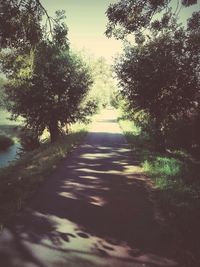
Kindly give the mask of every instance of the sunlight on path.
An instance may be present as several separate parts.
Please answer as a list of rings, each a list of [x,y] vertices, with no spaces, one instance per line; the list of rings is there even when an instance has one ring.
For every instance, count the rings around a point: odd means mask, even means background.
[[[154,204],[149,181],[144,175],[138,163],[132,158],[131,152],[118,124],[116,111],[109,109],[96,116],[96,120],[92,123],[91,128],[83,144],[79,147],[67,158],[56,172],[52,174],[48,181],[41,189],[29,205],[3,232],[0,238],[0,262],[3,267],[167,267],[178,266],[175,262],[169,259],[170,244],[162,226],[159,221]]]
[[[118,113],[116,109],[103,109],[100,114],[98,114],[95,118],[95,119],[90,128],[90,133],[97,133],[112,134],[121,135],[122,139],[123,133],[117,121]],[[98,154],[94,153],[86,154],[81,155],[82,158],[94,159],[101,158],[109,158],[115,155],[117,149],[118,154],[119,153],[127,153],[131,152],[127,144],[126,145],[120,146],[119,147],[112,150],[108,151],[107,150],[105,154],[106,147],[101,146],[100,145],[99,150],[103,152]],[[137,166],[133,166],[132,161],[130,165],[127,164],[126,158],[124,159],[120,159],[120,163],[119,161],[113,162],[120,165],[124,165],[124,172],[126,175],[136,173],[141,173],[143,172],[141,167]],[[111,170],[107,170],[107,173],[120,173],[117,171]],[[86,170],[90,172],[89,168],[84,170]],[[101,171],[99,172],[103,172],[105,171]]]
[[[121,134],[122,132],[117,122],[117,111],[114,109],[103,109],[100,114],[99,114],[95,116],[95,120],[92,124],[90,128],[90,132],[94,132],[99,133],[103,132],[108,133],[116,133]]]

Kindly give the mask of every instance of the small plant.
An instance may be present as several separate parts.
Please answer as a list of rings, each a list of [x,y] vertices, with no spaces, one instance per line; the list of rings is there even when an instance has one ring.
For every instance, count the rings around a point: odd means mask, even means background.
[[[156,157],[154,161],[151,162],[145,161],[143,165],[145,171],[149,172],[156,175],[158,174],[160,175],[169,176],[171,177],[176,176],[180,173],[181,169],[181,163],[177,160],[173,158],[170,158],[158,156],[159,157]]]
[[[8,148],[14,144],[13,140],[10,138],[6,136],[1,134],[0,137],[0,151],[4,151],[8,149]]]
[[[181,180],[181,175],[183,171],[183,165],[178,160],[174,158],[170,158],[162,156],[158,156],[153,159],[149,159],[144,161],[142,164],[144,171],[154,178],[155,184],[158,188],[163,189],[167,189],[172,188],[177,190],[180,186]]]

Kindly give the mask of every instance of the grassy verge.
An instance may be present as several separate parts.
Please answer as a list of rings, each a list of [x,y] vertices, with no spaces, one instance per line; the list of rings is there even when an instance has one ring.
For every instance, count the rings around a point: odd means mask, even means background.
[[[87,130],[86,126],[79,125],[73,128],[72,132],[68,135],[64,137],[60,138],[60,140],[53,144],[44,144],[39,148],[31,152],[27,153],[21,159],[17,161],[12,165],[8,167],[4,168],[0,170],[0,221],[1,229],[8,219],[10,219],[19,210],[24,206],[27,201],[31,198],[38,188],[41,183],[58,167],[62,159],[66,157],[72,150],[77,144],[79,144],[86,134]]]
[[[177,152],[168,152],[161,154],[156,152],[154,148],[153,142],[147,133],[143,133],[131,121],[123,119],[119,119],[120,125],[133,152],[133,156],[139,160],[140,164],[143,168],[144,172],[150,176],[154,182],[156,190],[158,202],[169,225],[176,236],[177,246],[177,254],[180,255],[181,259],[184,263],[183,266],[192,267],[200,266],[200,237],[199,223],[200,221],[200,163],[183,153]]]

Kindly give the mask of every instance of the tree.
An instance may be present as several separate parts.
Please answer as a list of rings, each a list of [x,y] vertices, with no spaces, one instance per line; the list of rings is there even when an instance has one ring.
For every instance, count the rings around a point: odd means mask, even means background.
[[[44,39],[39,42],[35,48],[30,50],[30,53],[24,53],[20,50],[5,51],[2,55],[2,64],[3,70],[9,79],[8,83],[5,86],[8,102],[8,108],[12,113],[14,118],[21,116],[26,120],[26,127],[32,130],[36,137],[42,134],[43,130],[47,127],[49,130],[52,143],[58,138],[64,125],[78,120],[78,110],[80,105],[87,93],[92,82],[88,68],[81,59],[70,51],[67,36],[68,31],[66,26],[62,21],[64,14],[63,12],[57,12],[56,22],[52,30],[52,39]]]
[[[138,44],[134,46],[127,46],[124,53],[119,59],[115,67],[123,95],[125,96],[129,103],[130,109],[143,112],[147,114],[148,121],[154,134],[158,148],[162,150],[165,146],[167,135],[173,128],[177,122],[189,117],[195,106],[195,95],[198,90],[198,81],[196,73],[192,63],[193,59],[189,52],[189,48],[187,44],[188,37],[183,28],[179,27],[174,28],[174,20],[173,23],[173,32],[168,25],[162,32],[154,30],[149,41],[142,44]]]
[[[116,84],[113,77],[113,71],[110,65],[106,62],[105,58],[101,57],[97,59],[90,59],[89,66],[90,64],[93,80],[94,82],[90,92],[90,94],[93,99],[97,99],[98,102],[100,106],[105,106],[110,104],[111,100],[111,98],[116,88]]]
[[[182,7],[186,7],[198,3],[195,0],[177,1],[177,5],[172,8],[172,1],[164,0],[153,1],[149,0],[145,1],[141,0],[122,0],[114,4],[111,4],[107,10],[108,23],[106,33],[108,37],[113,36],[118,39],[126,40],[126,36],[130,34],[136,39],[133,45],[126,41],[124,52],[115,64],[115,70],[119,79],[119,84],[123,95],[128,102],[129,109],[134,115],[139,114],[140,122],[144,126],[149,128],[155,137],[157,146],[162,150],[168,144],[175,145],[175,142],[182,147],[190,148],[200,146],[199,138],[196,137],[200,132],[199,125],[199,94],[200,75],[199,72],[199,29],[200,25],[199,12],[195,12],[188,22],[188,29],[183,28],[177,21],[179,13]],[[182,131],[188,132],[186,139],[183,140]]]
[[[147,28],[151,28],[151,23],[153,23],[155,18],[159,14],[164,14],[169,11],[172,0],[146,0],[148,1],[140,0],[120,0],[120,1],[109,6],[106,13],[109,21],[107,25],[106,34],[109,38],[113,35],[118,39],[124,39],[125,35],[133,33],[136,34],[140,34],[143,30]],[[174,15],[178,15],[179,11],[182,6],[187,7],[197,3],[197,0],[185,0],[181,1],[177,0],[177,5],[174,11],[173,10]],[[162,15],[161,18],[162,21]],[[156,21],[159,22],[159,20]]]
[[[196,74],[197,80],[197,89],[194,96],[195,98],[192,113],[188,121],[188,125],[191,126],[186,128],[188,128],[188,132],[192,133],[192,137],[190,141],[190,144],[193,149],[194,152],[199,154],[200,156],[200,11],[196,12],[194,12],[191,18],[190,17],[188,21],[187,32],[187,54],[189,55],[190,59],[190,64],[194,70]]]
[[[14,47],[19,47],[26,44],[30,44],[34,45],[40,40],[42,33],[41,29],[40,24],[44,11],[40,4],[39,6],[39,1],[33,0],[24,0],[20,1],[18,0],[8,1],[0,0],[0,48],[11,47],[16,46]]]

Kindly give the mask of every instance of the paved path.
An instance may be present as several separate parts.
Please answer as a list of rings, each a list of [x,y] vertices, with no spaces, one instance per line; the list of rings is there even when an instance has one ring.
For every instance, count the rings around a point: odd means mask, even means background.
[[[117,123],[115,111],[108,110],[98,116],[83,144],[72,153],[39,191],[35,199],[30,203],[29,207],[18,216],[3,232],[0,238],[0,267],[7,267],[139,267],[177,266],[174,261],[169,259],[171,247],[170,238],[167,234],[154,204],[150,182],[142,173],[140,168],[131,156],[128,147]]]

